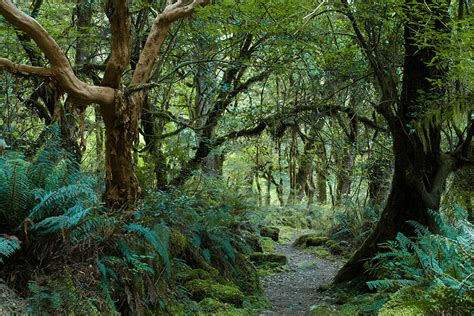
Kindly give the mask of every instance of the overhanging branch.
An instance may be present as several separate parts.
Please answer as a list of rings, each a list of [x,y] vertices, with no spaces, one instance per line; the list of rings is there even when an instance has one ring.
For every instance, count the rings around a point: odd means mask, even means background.
[[[0,70],[5,70],[13,74],[28,76],[32,76],[51,77],[53,74],[52,70],[48,68],[28,65],[15,63],[5,58],[0,58]]]

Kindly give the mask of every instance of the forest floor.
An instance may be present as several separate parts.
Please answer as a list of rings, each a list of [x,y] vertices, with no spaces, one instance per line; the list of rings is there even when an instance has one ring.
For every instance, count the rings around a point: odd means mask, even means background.
[[[264,277],[263,284],[265,294],[273,308],[269,310],[265,311],[259,314],[263,316],[278,315],[308,315],[312,306],[319,304],[331,302],[331,298],[327,296],[324,292],[320,291],[321,287],[328,284],[342,266],[344,262],[319,258],[296,248],[293,245],[294,240],[302,234],[298,233],[293,235],[289,243],[275,245],[275,252],[285,255],[288,260],[288,270],[283,272]]]
[[[12,315],[21,314],[25,312],[26,308],[26,301],[20,298],[12,289],[8,288],[4,281],[0,278],[0,315]]]

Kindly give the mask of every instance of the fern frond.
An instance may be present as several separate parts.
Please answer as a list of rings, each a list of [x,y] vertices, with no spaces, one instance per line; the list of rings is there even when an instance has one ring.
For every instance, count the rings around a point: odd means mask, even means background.
[[[147,227],[136,223],[133,223],[125,225],[126,230],[144,237],[153,248],[155,249],[162,259],[165,266],[165,271],[169,274],[171,270],[169,253],[168,244],[158,236],[159,235]]]
[[[27,174],[30,163],[24,160],[19,156],[12,154],[5,158],[3,157],[0,158],[0,214],[9,225],[15,226],[19,224],[24,218],[28,209],[31,205],[33,200],[33,196],[30,179]]]
[[[8,257],[18,250],[21,249],[21,245],[19,241],[12,239],[5,238],[0,236],[0,263],[3,263],[2,256],[4,257]]]
[[[33,208],[28,217],[35,221],[39,220],[48,216],[55,214],[61,214],[63,210],[69,208],[71,204],[74,205],[77,200],[82,201],[86,204],[94,204],[98,202],[98,198],[95,191],[91,188],[80,184],[74,184],[59,188],[59,190],[45,194],[34,208]]]

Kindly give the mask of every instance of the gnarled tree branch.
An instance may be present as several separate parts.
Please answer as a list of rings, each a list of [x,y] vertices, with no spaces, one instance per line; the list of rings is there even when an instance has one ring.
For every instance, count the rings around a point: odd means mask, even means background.
[[[85,104],[96,103],[104,105],[108,105],[113,103],[115,97],[115,93],[114,89],[89,85],[83,82],[76,77],[66,56],[59,46],[46,30],[33,18],[27,15],[14,6],[10,0],[2,0],[0,3],[0,14],[9,22],[17,28],[30,36],[46,56],[51,66],[51,75],[55,80],[57,85],[75,99]]]
[[[14,63],[8,59],[0,57],[0,68],[9,72],[13,74],[16,74],[28,76],[34,75],[44,77],[51,77],[53,74],[52,70],[48,68],[28,65]]]

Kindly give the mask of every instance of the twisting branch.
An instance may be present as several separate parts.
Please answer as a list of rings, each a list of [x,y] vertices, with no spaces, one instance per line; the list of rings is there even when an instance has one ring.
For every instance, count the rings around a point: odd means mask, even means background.
[[[20,30],[28,34],[34,41],[47,58],[51,66],[51,77],[53,77],[58,87],[66,92],[72,97],[85,104],[96,103],[105,105],[109,105],[113,103],[115,97],[115,93],[114,89],[89,85],[83,82],[76,77],[66,56],[59,46],[46,30],[33,18],[27,15],[14,6],[10,0],[2,0],[0,3],[0,13],[7,21]]]
[[[111,56],[107,64],[101,85],[111,87],[116,89],[120,87],[120,82],[122,74],[130,61],[132,48],[131,25],[131,21],[128,12],[128,0],[108,0],[106,3],[106,13],[111,25],[112,43]]]
[[[19,64],[13,62],[8,59],[0,57],[0,69],[5,70],[13,74],[16,74],[28,76],[34,75],[44,77],[51,77],[53,74],[52,70],[48,68],[42,67]]]

